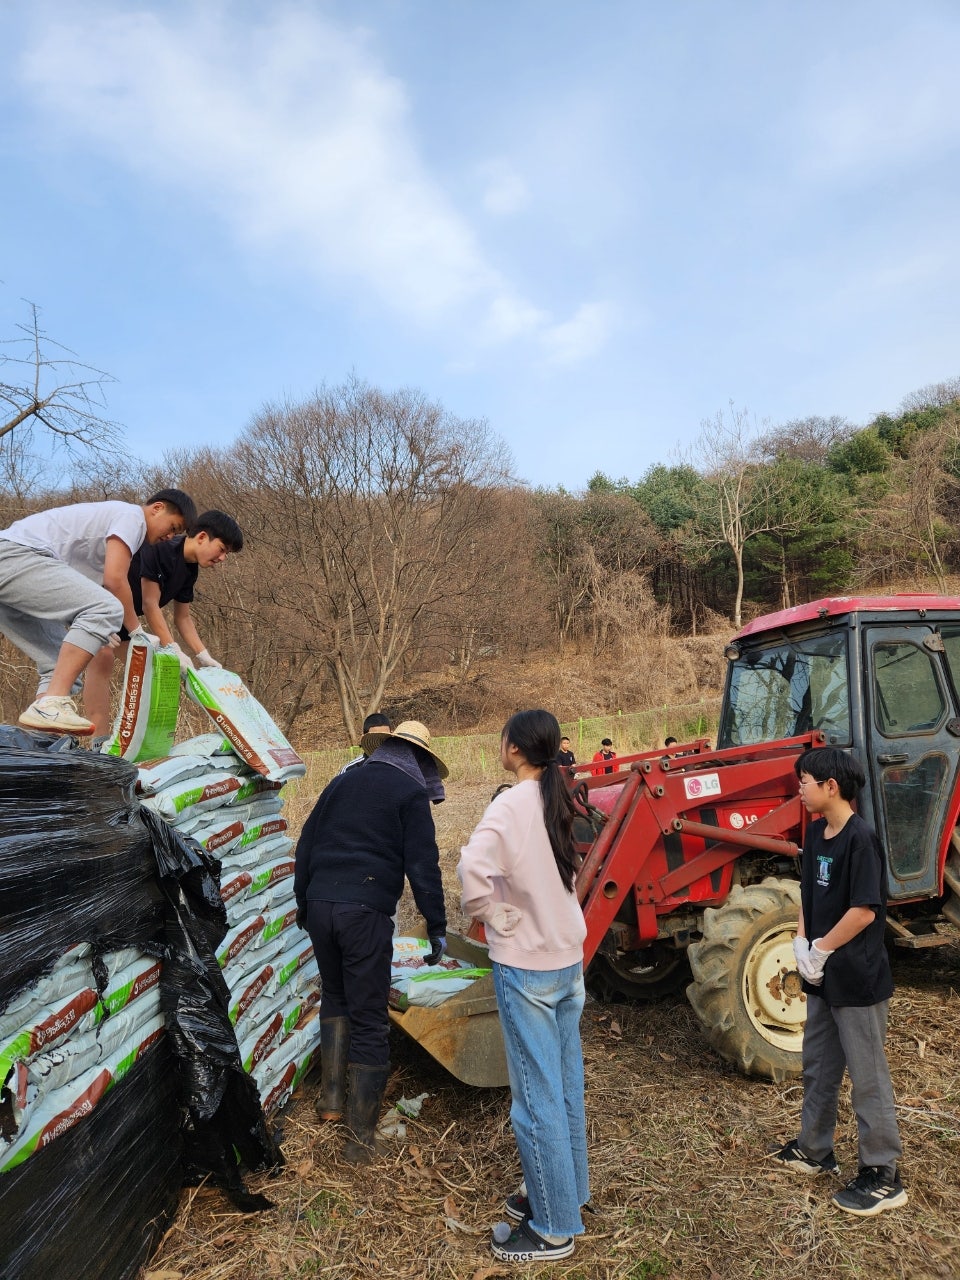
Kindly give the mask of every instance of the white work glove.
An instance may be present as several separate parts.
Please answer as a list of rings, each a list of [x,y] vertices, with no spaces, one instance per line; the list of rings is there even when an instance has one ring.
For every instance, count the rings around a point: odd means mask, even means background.
[[[192,664],[188,656],[183,650],[179,644],[172,642],[167,648],[175,654],[178,660],[180,667],[181,675],[185,675],[187,671],[192,670]]]
[[[208,650],[204,649],[196,654],[195,659],[196,665],[201,668],[205,667],[222,668],[222,664],[217,660],[211,656]]]
[[[808,939],[797,936],[794,940],[793,947],[798,969],[802,977],[809,982],[815,979],[815,974],[810,962],[810,945]]]
[[[150,638],[142,626],[138,626],[129,631],[129,638],[132,642],[135,639],[142,642],[152,643]]]
[[[512,904],[504,903],[496,903],[489,911],[486,918],[486,923],[502,937],[512,936],[523,917],[523,912]]]
[[[823,939],[816,939],[811,944],[809,961],[812,975],[806,979],[812,985],[817,986],[822,985],[824,969],[828,959],[834,952],[823,949],[817,945]]]

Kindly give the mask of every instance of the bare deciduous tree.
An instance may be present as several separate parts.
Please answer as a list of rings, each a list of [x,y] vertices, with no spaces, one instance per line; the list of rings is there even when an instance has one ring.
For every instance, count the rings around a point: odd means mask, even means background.
[[[460,679],[466,679],[480,659],[501,653],[520,654],[541,644],[549,631],[549,607],[544,584],[533,557],[535,538],[535,510],[530,492],[520,488],[508,488],[486,496],[487,518],[476,530],[467,548],[466,577],[475,584],[473,591],[448,601],[431,617],[428,632],[449,637],[448,658]]]
[[[29,303],[30,320],[16,326],[20,336],[0,342],[0,440],[17,430],[25,437],[30,437],[35,424],[43,427],[52,444],[105,451],[115,449],[119,443],[120,427],[104,416],[106,386],[114,380],[109,374],[79,361],[74,352],[51,339],[40,326],[38,306]]]
[[[945,381],[928,385],[919,389],[905,397],[901,405],[901,412],[906,413],[921,411],[928,408],[943,408],[960,399],[960,377],[955,377]]]
[[[832,448],[850,437],[854,429],[845,418],[835,415],[828,418],[816,416],[793,420],[766,430],[757,439],[758,459],[771,464],[786,458],[819,465],[825,464]]]
[[[795,507],[789,509],[779,502],[781,477],[777,469],[766,465],[761,460],[756,433],[746,410],[737,410],[731,401],[729,416],[719,412],[713,420],[704,421],[694,449],[704,483],[700,496],[703,503],[692,524],[693,546],[697,544],[704,550],[725,545],[732,555],[736,577],[736,588],[731,620],[736,628],[741,627],[744,586],[744,555],[748,542],[759,535],[801,525],[805,514]]]
[[[552,606],[559,649],[573,636],[592,631],[594,651],[604,648],[612,626],[632,631],[636,620],[625,616],[626,601],[641,598],[631,590],[620,596],[616,616],[606,614],[612,579],[634,576],[643,581],[655,561],[660,539],[646,512],[634,498],[614,488],[595,486],[581,498],[562,491],[542,491],[535,495],[538,509],[540,557],[551,582]]]
[[[347,733],[356,741],[362,717],[381,704],[389,681],[411,649],[424,643],[423,626],[450,606],[490,589],[487,559],[469,553],[494,515],[499,488],[510,481],[507,455],[483,422],[459,420],[415,391],[385,393],[354,379],[342,386],[320,389],[310,401],[264,408],[225,459],[233,505],[257,553],[259,605],[271,608],[273,634],[266,643],[295,646],[298,656],[290,665],[313,680],[322,668],[335,694]],[[245,579],[251,566],[244,551],[242,562]]]
[[[583,555],[582,534],[579,520],[582,501],[570,493],[554,491],[540,491],[537,495],[540,529],[538,543],[545,571],[551,583],[552,609],[558,646],[561,652],[570,636],[581,605],[589,598],[590,565]]]
[[[863,505],[860,516],[861,548],[858,576],[862,579],[892,579],[907,572],[930,574],[939,592],[946,592],[950,549],[956,546],[960,530],[956,507],[960,496],[960,409],[948,410],[938,423],[912,435],[908,456],[892,461],[889,478],[872,502]]]

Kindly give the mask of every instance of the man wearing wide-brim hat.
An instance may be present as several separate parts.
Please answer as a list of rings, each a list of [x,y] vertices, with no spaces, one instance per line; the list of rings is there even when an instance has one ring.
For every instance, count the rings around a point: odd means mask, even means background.
[[[321,981],[321,1092],[315,1106],[322,1119],[343,1119],[351,1132],[342,1154],[352,1163],[368,1163],[375,1154],[374,1133],[389,1071],[389,1030],[388,1001],[392,952],[392,920],[407,878],[431,943],[427,963],[436,963],[445,948],[446,920],[438,851],[430,801],[441,801],[447,766],[431,747],[429,730],[419,721],[405,721],[391,733],[365,734],[359,745],[370,756],[362,768],[354,768],[334,778],[322,792],[303,829],[296,850],[295,890],[299,923],[309,931],[318,963]]]

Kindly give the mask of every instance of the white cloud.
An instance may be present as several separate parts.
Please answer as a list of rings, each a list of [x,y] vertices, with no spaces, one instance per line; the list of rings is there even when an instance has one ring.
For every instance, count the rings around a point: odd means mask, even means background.
[[[584,303],[570,320],[550,326],[544,333],[542,339],[544,351],[549,363],[556,365],[569,365],[582,362],[595,354],[605,344],[616,319],[616,309],[609,303]]]
[[[799,123],[804,168],[815,175],[858,174],[923,161],[960,142],[960,121],[956,109],[956,61],[960,56],[960,28],[945,25],[935,30],[921,24],[908,32],[898,31],[885,40],[867,43],[852,57],[849,49],[819,61],[811,75]],[[955,57],[947,55],[952,45]]]
[[[109,158],[159,188],[171,189],[220,218],[246,249],[279,249],[296,265],[373,295],[408,319],[433,326],[461,323],[491,341],[526,335],[556,347],[558,330],[545,310],[524,298],[489,260],[472,229],[420,158],[405,86],[383,68],[364,31],[344,29],[314,13],[280,7],[262,24],[229,25],[228,6],[179,9],[41,6],[32,42],[20,61],[19,76],[37,111],[53,113],[61,139],[92,144]],[[488,174],[487,206],[500,214],[518,208],[527,197],[521,180],[504,168]]]
[[[515,214],[527,208],[530,202],[530,194],[526,180],[505,160],[495,160],[480,167],[479,175],[483,188],[482,199],[483,207],[487,212],[497,216],[505,216]]]

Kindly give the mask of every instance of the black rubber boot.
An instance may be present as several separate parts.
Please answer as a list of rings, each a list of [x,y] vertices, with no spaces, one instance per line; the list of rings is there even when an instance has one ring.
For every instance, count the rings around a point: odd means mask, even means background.
[[[347,1016],[320,1020],[321,1076],[321,1089],[314,1102],[315,1109],[319,1118],[324,1121],[339,1121],[343,1111],[346,1088],[347,1063],[350,1037],[350,1024]]]
[[[348,1085],[344,1121],[351,1135],[343,1148],[343,1156],[346,1161],[356,1164],[370,1164],[377,1154],[374,1136],[389,1072],[389,1066],[372,1066],[350,1063],[348,1067]]]

